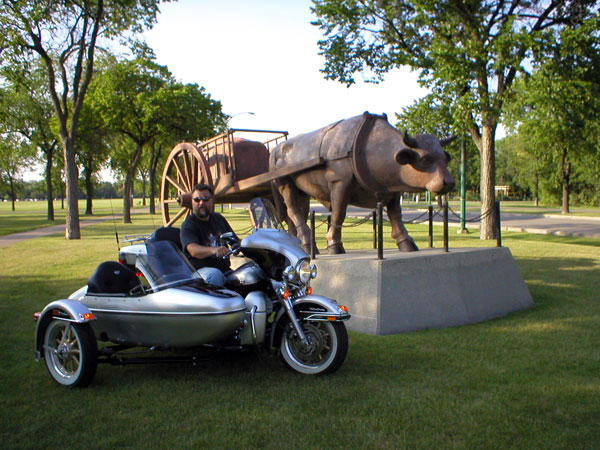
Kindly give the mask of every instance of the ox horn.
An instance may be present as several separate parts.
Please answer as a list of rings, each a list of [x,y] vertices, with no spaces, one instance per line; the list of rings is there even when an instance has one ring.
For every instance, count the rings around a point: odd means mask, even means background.
[[[444,138],[439,141],[441,146],[443,147],[449,144],[455,140],[456,140],[458,136],[456,135],[455,135],[448,137]]]
[[[406,129],[403,136],[403,140],[405,144],[409,147],[413,148],[417,148],[418,147],[418,143],[416,139],[412,137],[410,137]]]

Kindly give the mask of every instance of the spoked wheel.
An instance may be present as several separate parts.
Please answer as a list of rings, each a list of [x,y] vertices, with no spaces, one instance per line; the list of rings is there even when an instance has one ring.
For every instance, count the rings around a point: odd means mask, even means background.
[[[302,322],[302,328],[309,342],[307,347],[297,338],[293,328],[290,323],[283,334],[280,347],[282,359],[292,369],[305,374],[322,374],[335,372],[342,364],[346,358],[348,347],[348,335],[344,324],[339,322],[317,321],[319,322]]]
[[[95,374],[97,365],[97,345],[95,336],[89,324],[79,324],[54,319],[48,326],[45,333],[43,346],[45,362],[50,375],[61,385],[72,387],[85,387],[90,383]]]
[[[203,183],[212,187],[213,183],[206,159],[194,144],[188,143],[180,143],[172,149],[168,157],[163,171],[160,195],[163,222],[163,226],[171,226],[180,219],[185,217],[191,213],[191,194],[194,184]]]

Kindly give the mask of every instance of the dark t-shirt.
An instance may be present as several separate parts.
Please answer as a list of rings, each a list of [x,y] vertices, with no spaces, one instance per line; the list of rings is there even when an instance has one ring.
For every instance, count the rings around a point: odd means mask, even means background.
[[[229,258],[225,259],[213,256],[200,259],[192,257],[187,250],[187,244],[194,243],[204,246],[211,246],[216,247],[220,246],[219,241],[220,234],[233,231],[224,217],[218,213],[212,212],[207,221],[200,220],[193,214],[189,215],[182,224],[180,237],[185,254],[196,269],[204,267],[215,267],[222,271],[226,271],[230,269],[230,263]]]

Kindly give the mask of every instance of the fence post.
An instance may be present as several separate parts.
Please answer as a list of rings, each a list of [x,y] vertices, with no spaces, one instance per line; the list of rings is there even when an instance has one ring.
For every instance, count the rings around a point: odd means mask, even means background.
[[[310,214],[311,239],[311,259],[316,259],[316,239],[315,218],[315,212],[313,209]]]
[[[373,230],[373,249],[377,249],[377,211],[375,208],[372,212],[373,218],[372,224]]]
[[[444,195],[443,204],[443,238],[444,252],[448,252],[448,202],[447,197],[448,196]]]
[[[377,257],[378,260],[383,260],[383,206],[381,202],[378,202],[377,205],[378,234]]]
[[[501,231],[501,227],[500,206],[500,201],[496,199],[495,206],[495,211],[497,222],[497,247],[502,247]]]
[[[428,223],[429,243],[429,248],[433,248],[433,206],[429,204],[428,209]]]

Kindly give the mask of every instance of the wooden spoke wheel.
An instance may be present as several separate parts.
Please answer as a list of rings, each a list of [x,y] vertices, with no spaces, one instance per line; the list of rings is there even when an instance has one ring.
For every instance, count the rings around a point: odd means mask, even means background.
[[[192,143],[180,143],[172,149],[168,157],[163,171],[160,194],[160,201],[164,226],[171,226],[180,219],[187,217],[192,211],[191,193],[194,185],[202,183],[213,187],[213,183],[206,159],[199,149]]]

